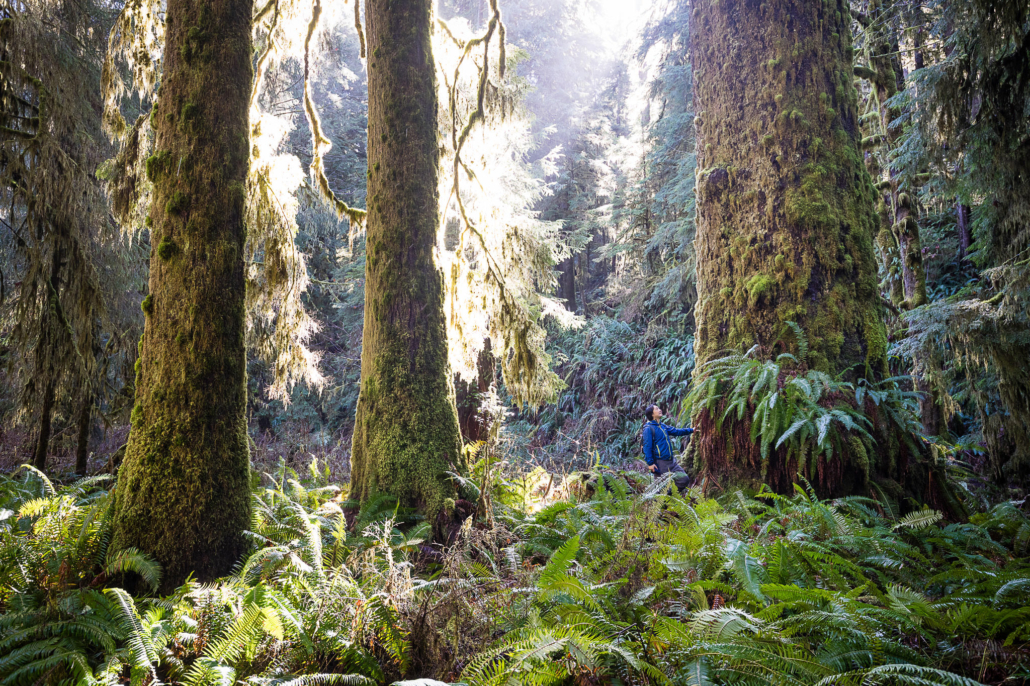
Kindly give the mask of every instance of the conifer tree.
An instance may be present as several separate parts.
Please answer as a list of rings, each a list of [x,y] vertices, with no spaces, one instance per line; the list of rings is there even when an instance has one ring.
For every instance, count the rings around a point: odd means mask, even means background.
[[[147,160],[146,172],[153,185],[153,201],[147,224],[151,225],[150,291],[141,304],[146,318],[129,441],[116,489],[113,544],[117,548],[135,547],[156,558],[164,568],[163,587],[172,588],[193,572],[201,580],[227,573],[243,551],[243,531],[249,521],[248,441],[246,430],[244,267],[246,181],[249,155],[248,111],[252,85],[251,0],[172,0],[168,1],[162,83],[150,121],[156,132],[156,152]]]
[[[861,157],[853,75],[849,4],[843,0],[821,3],[774,0],[764,3],[706,0],[695,4],[692,43],[698,134],[697,219],[697,354],[700,363],[730,349],[757,347],[769,357],[794,344],[786,322],[796,322],[808,335],[810,366],[835,376],[876,380],[886,375],[886,342],[872,241],[877,229],[876,193]],[[722,436],[713,431],[697,443],[700,460],[711,469],[743,470],[746,456],[733,454],[733,443],[724,437],[735,433],[727,421]],[[837,488],[850,491],[862,485],[859,469],[837,460]]]
[[[436,81],[432,42],[432,1],[369,0],[366,6],[369,93],[368,144],[369,167],[364,319],[360,391],[356,415],[351,462],[352,496],[362,500],[383,492],[434,517],[456,491],[446,472],[463,470],[461,442],[449,370],[443,280],[432,256],[437,237],[439,160]]]
[[[50,0],[30,5],[5,5],[0,12],[0,230],[0,310],[5,320],[4,350],[9,350],[11,377],[20,387],[18,408],[34,432],[31,461],[40,470],[46,469],[53,428],[61,429],[62,410],[90,403],[98,369],[92,351],[118,297],[112,292],[125,285],[112,283],[122,257],[103,247],[111,231],[105,199],[94,173],[108,151],[101,136],[98,97],[102,44],[97,31],[111,20],[108,11],[97,3]]]

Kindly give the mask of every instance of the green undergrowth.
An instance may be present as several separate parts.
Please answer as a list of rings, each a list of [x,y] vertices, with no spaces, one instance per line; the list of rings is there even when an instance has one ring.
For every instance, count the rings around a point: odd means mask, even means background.
[[[731,353],[706,362],[699,370],[698,377],[683,403],[684,415],[694,416],[703,411],[711,413],[717,432],[744,419],[750,427],[750,440],[759,448],[762,461],[762,479],[766,478],[770,457],[779,451],[780,458],[797,464],[795,479],[816,479],[818,458],[841,459],[847,454],[868,481],[875,454],[889,450],[890,446],[877,446],[877,437],[890,436],[905,443],[906,449],[915,455],[921,454],[920,440],[922,432],[918,412],[919,393],[903,389],[903,384],[911,385],[910,377],[896,377],[874,382],[864,379],[852,382],[809,367],[808,339],[796,323],[787,322],[795,337],[797,354],[785,352],[770,360],[757,359],[757,345],[744,353]]]
[[[352,517],[344,493],[313,469],[305,479],[285,467],[254,480],[251,549],[232,575],[209,585],[189,581],[166,597],[153,596],[161,570],[135,551],[109,552],[110,483],[97,478],[57,487],[32,469],[0,479],[0,685],[26,684],[353,685],[422,678],[465,684],[1017,684],[1030,674],[1030,563],[1030,521],[1019,503],[1003,503],[965,523],[948,523],[932,509],[895,517],[866,498],[819,501],[799,486],[793,496],[733,493],[719,500],[669,495],[669,483],[606,470],[568,485],[494,467],[489,512],[459,524],[447,548],[427,543],[428,526],[381,500]],[[458,484],[475,501],[481,472]]]
[[[694,367],[693,336],[687,333],[681,319],[668,322],[656,321],[645,327],[606,316],[598,316],[590,319],[584,328],[552,331],[548,345],[553,352],[556,370],[567,384],[555,404],[545,406],[538,412],[521,415],[506,423],[505,430],[514,444],[522,437],[535,451],[554,457],[555,461],[593,463],[598,457],[607,464],[618,464],[640,456],[643,409],[654,402],[667,410],[675,406],[687,392]]]

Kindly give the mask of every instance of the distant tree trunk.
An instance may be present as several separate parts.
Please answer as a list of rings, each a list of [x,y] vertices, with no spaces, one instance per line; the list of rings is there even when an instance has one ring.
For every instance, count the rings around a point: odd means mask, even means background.
[[[86,390],[80,410],[78,418],[75,473],[80,476],[85,476],[87,472],[88,462],[88,445],[91,426],[92,413],[94,398],[91,391]]]
[[[956,204],[958,240],[958,260],[962,261],[966,259],[968,251],[972,242],[972,236],[970,222],[970,208],[960,202]]]
[[[923,305],[927,302],[925,269],[923,263],[920,234],[914,198],[908,193],[901,190],[901,180],[889,165],[886,171],[888,185],[883,194],[883,198],[891,210],[882,217],[891,223],[890,228],[900,249],[901,263],[901,281],[903,301],[898,302],[896,292],[892,290],[893,304],[909,309]],[[898,43],[885,34],[873,43],[869,56],[870,65],[875,73],[872,80],[877,108],[880,115],[880,128],[883,133],[882,138],[873,139],[884,146],[888,154],[895,149],[902,133],[900,126],[892,124],[902,115],[898,107],[889,107],[886,102],[904,88],[904,73],[898,58]],[[883,11],[878,0],[874,4],[874,21]]]
[[[881,212],[881,234],[889,232],[897,246],[900,256],[901,278],[891,281],[891,300],[896,306],[912,309],[928,303],[925,267],[923,261],[920,230],[913,187],[907,193],[901,189],[902,180],[892,167],[888,166],[880,201],[887,209]],[[872,43],[868,61],[874,72],[872,82],[882,135],[879,139],[888,159],[897,146],[902,132],[899,125],[894,124],[902,114],[899,108],[886,105],[905,85],[904,72],[898,58],[899,48],[897,40],[890,39],[884,33],[879,40]],[[922,371],[914,375],[915,388],[921,393],[920,414],[924,432],[929,435],[937,435],[946,428],[940,398],[926,379],[927,365],[934,363],[928,360],[917,360]],[[876,0],[873,5],[875,20],[885,11],[880,2]],[[922,67],[922,54],[917,51],[917,69]],[[918,49],[920,38],[918,30],[914,39]]]
[[[576,257],[580,267],[579,271],[580,275],[581,284],[579,288],[580,298],[582,302],[582,310],[584,315],[589,315],[588,308],[588,295],[591,291],[593,275],[591,267],[593,263],[591,247],[594,238],[587,242],[582,253]]]
[[[782,0],[698,0],[691,37],[698,119],[697,236],[698,303],[696,348],[699,364],[729,349],[745,349],[757,343],[763,355],[772,356],[781,344],[792,349],[794,340],[784,322],[795,321],[806,332],[810,346],[809,365],[833,375],[878,379],[887,374],[886,342],[873,248],[876,192],[862,162],[851,57],[850,6],[845,0],[817,3]],[[722,432],[715,431],[711,416],[698,417],[697,457],[708,473],[738,481],[763,479],[757,449],[752,450],[745,426],[724,424]],[[824,494],[862,491],[871,468],[889,474],[894,465],[870,464],[874,459],[847,453],[819,466],[818,490]],[[773,455],[764,480],[780,490],[789,490],[799,470]]]
[[[163,78],[152,123],[156,130],[156,152],[147,162],[147,173],[154,185],[149,292],[141,305],[146,317],[130,436],[115,492],[112,546],[116,549],[135,547],[154,557],[163,566],[162,590],[177,587],[191,572],[202,582],[230,572],[245,548],[243,532],[250,524],[249,459],[246,417],[244,221],[249,148],[249,100],[252,87],[251,0],[168,0]]]
[[[443,282],[433,257],[438,223],[438,160],[436,83],[432,43],[432,0],[367,0],[366,7],[368,43],[368,162],[369,166],[365,303],[360,389],[351,454],[351,496],[363,501],[378,493],[388,494],[434,518],[457,493],[446,471],[465,471],[448,358]]]
[[[55,393],[55,385],[56,379],[48,378],[45,382],[44,389],[40,405],[39,429],[33,457],[33,466],[41,471],[45,471],[51,435]]]
[[[570,256],[559,265],[559,296],[565,301],[567,310],[575,312],[577,307],[576,298],[575,256]]]
[[[40,319],[40,333],[35,352],[35,383],[43,383],[43,391],[40,403],[39,428],[33,456],[33,467],[45,472],[51,436],[57,379],[59,372],[55,363],[55,350],[59,333],[55,330],[60,324],[58,315],[61,271],[64,264],[64,251],[58,246],[54,251],[44,300],[45,310]]]
[[[896,197],[897,207],[895,215],[897,231],[899,237],[903,259],[903,282],[906,308],[911,309],[926,304],[928,300],[926,284],[926,275],[922,255],[920,231],[916,214],[912,207],[913,199],[908,193],[899,193]]]
[[[470,444],[482,440],[487,440],[492,426],[493,417],[482,411],[482,399],[489,391],[494,382],[496,371],[496,363],[489,338],[487,338],[477,360],[477,379],[472,383],[456,377],[455,381],[456,399],[459,425],[463,439]]]

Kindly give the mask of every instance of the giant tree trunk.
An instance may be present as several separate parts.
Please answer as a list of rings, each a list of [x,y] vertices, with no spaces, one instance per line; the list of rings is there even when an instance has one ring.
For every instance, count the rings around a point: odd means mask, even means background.
[[[877,229],[876,192],[862,162],[851,58],[850,10],[847,0],[700,0],[695,4],[692,43],[698,130],[697,224],[698,290],[696,346],[699,362],[717,357],[722,351],[756,346],[768,357],[795,343],[784,322],[795,321],[806,332],[811,350],[808,365],[832,374],[876,379],[886,374],[886,331],[882,322],[873,239]],[[696,450],[705,470],[736,480],[760,479],[759,467],[733,448],[747,443],[746,428],[725,423],[721,434],[713,429],[701,432]],[[819,485],[823,494],[860,490],[865,483],[865,469],[848,463],[849,456],[837,456]],[[781,464],[769,466],[767,478],[778,490],[788,490],[797,470]],[[712,418],[700,417],[699,425],[708,428]]]
[[[465,470],[449,369],[442,275],[433,259],[438,220],[438,166],[436,82],[431,40],[432,0],[368,0],[366,7],[368,42],[368,161],[369,165],[365,302],[360,391],[356,414],[351,461],[351,496],[363,501],[378,493],[388,494],[434,517],[455,494],[455,486],[445,472]]]
[[[168,0],[163,81],[152,123],[156,130],[156,152],[147,162],[147,173],[154,184],[151,237],[150,294],[142,301],[146,319],[129,441],[116,488],[113,545],[117,548],[136,547],[156,558],[164,568],[163,589],[174,588],[192,572],[202,581],[228,573],[245,548],[243,532],[250,522],[249,459],[245,414],[244,281],[244,210],[249,152],[248,108],[252,85],[251,0]]]

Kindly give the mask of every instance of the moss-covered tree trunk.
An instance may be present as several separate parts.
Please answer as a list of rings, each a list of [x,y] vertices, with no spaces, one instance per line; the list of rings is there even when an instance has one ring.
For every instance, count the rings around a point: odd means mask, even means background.
[[[891,280],[891,301],[895,306],[910,309],[924,305],[928,302],[925,267],[923,261],[920,231],[914,189],[902,187],[905,180],[890,163],[902,135],[901,125],[897,123],[903,113],[899,108],[887,104],[906,84],[899,54],[899,41],[890,33],[889,8],[884,8],[880,0],[873,0],[868,29],[872,34],[867,47],[866,58],[871,70],[863,75],[870,79],[873,102],[876,108],[878,131],[865,139],[867,147],[877,146],[887,165],[881,172],[879,164],[871,165],[871,172],[875,170],[880,191],[878,210],[881,221],[879,242],[892,248],[888,255],[897,255],[901,275],[893,274]],[[917,370],[913,379],[917,390],[921,393],[920,412],[924,433],[933,436],[939,435],[947,427],[940,398],[928,381],[928,377],[938,365],[935,360],[917,360]],[[868,152],[868,158],[875,158],[875,152]]]
[[[155,186],[150,218],[152,248],[149,290],[141,306],[146,316],[129,442],[116,486],[113,545],[117,548],[136,547],[156,558],[164,568],[163,588],[173,588],[192,572],[202,581],[228,572],[244,550],[243,530],[249,525],[249,457],[245,417],[244,278],[244,203],[249,154],[248,107],[252,84],[251,0],[168,0],[163,80],[151,123],[156,129],[156,153],[147,161],[147,174]]]
[[[448,361],[443,278],[433,258],[438,222],[438,178],[437,109],[435,71],[431,40],[432,0],[367,0],[366,9],[368,52],[368,160],[369,164],[365,300],[361,379],[351,459],[351,495],[363,501],[378,493],[388,494],[434,517],[455,494],[455,487],[445,472],[464,470],[462,451]]]
[[[876,192],[862,161],[853,74],[849,3],[845,0],[700,0],[695,5],[691,39],[698,127],[697,227],[697,353],[700,361],[714,358],[724,351],[757,345],[766,357],[794,345],[785,321],[797,322],[807,334],[811,350],[809,365],[837,376],[879,378],[886,373],[886,343],[873,246],[877,227]],[[701,416],[696,451],[705,469],[716,478],[755,480],[761,472],[744,427],[724,425],[723,432],[714,431],[710,417]],[[855,491],[865,483],[865,468],[842,456],[820,470],[822,492]],[[769,464],[766,479],[782,490],[788,489],[797,469]]]
[[[882,200],[887,207],[880,215],[886,222],[880,231],[892,233],[900,254],[901,277],[899,289],[892,289],[892,299],[895,305],[910,309],[927,303],[925,268],[923,264],[920,233],[914,199],[900,188],[903,180],[888,163],[882,185]],[[899,108],[886,103],[904,87],[904,74],[899,55],[899,43],[888,31],[889,21],[886,17],[887,12],[879,1],[872,2],[870,31],[876,33],[870,40],[866,57],[872,72],[870,76],[880,132],[868,138],[866,145],[882,145],[887,160],[897,146],[902,133],[901,126],[895,123],[902,114]]]

